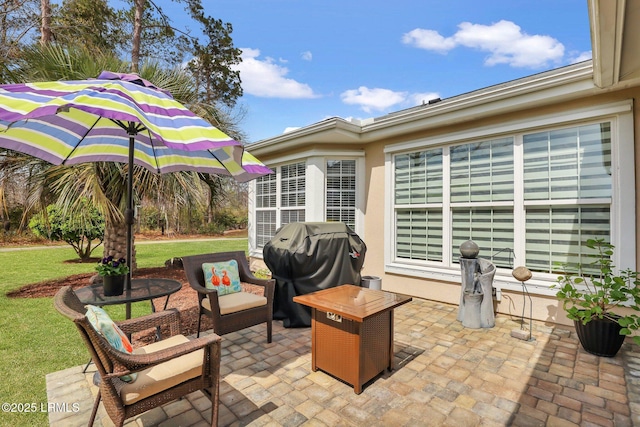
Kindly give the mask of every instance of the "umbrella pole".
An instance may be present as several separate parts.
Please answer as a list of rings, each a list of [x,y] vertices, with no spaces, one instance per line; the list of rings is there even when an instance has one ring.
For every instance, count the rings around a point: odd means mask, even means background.
[[[127,207],[125,211],[125,223],[127,227],[127,245],[126,260],[129,267],[129,271],[127,274],[125,286],[127,290],[131,290],[132,268],[133,270],[132,258],[133,243],[132,245],[134,217],[133,204],[133,176],[134,142],[134,133],[133,135],[129,129],[129,150],[127,184]],[[126,319],[131,319],[131,303],[126,303]]]

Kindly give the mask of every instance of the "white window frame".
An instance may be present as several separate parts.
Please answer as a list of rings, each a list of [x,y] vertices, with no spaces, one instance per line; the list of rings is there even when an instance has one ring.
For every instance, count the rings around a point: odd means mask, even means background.
[[[326,222],[326,163],[331,160],[356,160],[356,186],[355,231],[359,236],[364,236],[364,216],[365,180],[363,172],[365,165],[364,151],[358,150],[338,151],[310,150],[296,155],[285,156],[266,162],[266,165],[276,172],[277,214],[276,230],[282,225],[280,213],[282,209],[281,202],[281,166],[304,162],[306,166],[305,173],[305,222]],[[262,259],[262,247],[257,247],[256,234],[256,181],[251,181],[249,187],[249,222],[248,235],[250,256]]]
[[[278,167],[276,184],[277,194],[277,219],[276,230],[280,227],[285,224],[282,220],[283,213],[295,211],[296,212],[303,211],[306,220],[306,208],[308,196],[306,188],[308,179],[307,180],[308,167],[307,163],[303,160],[300,161],[286,164],[284,164]],[[300,192],[298,189],[286,194],[293,194],[295,195],[299,193],[304,195],[304,204],[284,205],[283,201],[283,197],[285,194],[283,190],[283,184],[285,179],[282,175],[282,169],[287,167],[296,166],[297,170],[298,165],[302,165],[302,169],[304,174],[304,183],[305,185],[304,192]],[[294,181],[302,180],[300,175],[296,174],[295,176],[290,176],[287,180]]]
[[[356,159],[331,158],[327,158],[324,163],[325,167],[324,180],[325,207],[324,209],[325,221],[327,220],[328,202],[328,178],[327,165],[329,162],[336,161],[342,162],[349,161],[354,162],[354,176],[353,174],[354,182],[354,206],[344,206],[341,201],[340,206],[333,206],[332,209],[342,211],[353,210],[353,216],[354,224],[350,225],[354,229],[358,221],[357,220],[357,212],[358,176],[360,175],[358,172],[358,163]],[[341,178],[345,176],[341,174],[336,177]],[[339,189],[340,195],[342,195],[343,191]]]
[[[394,155],[422,150],[432,147],[458,144],[480,140],[514,135],[516,147],[522,147],[522,135],[550,129],[607,121],[611,122],[612,154],[612,170],[616,172],[612,177],[611,224],[611,243],[615,246],[614,265],[624,268],[636,269],[635,185],[634,140],[632,105],[631,100],[571,110],[555,114],[534,116],[526,120],[508,121],[499,126],[487,126],[467,130],[434,138],[417,140],[391,145],[385,148],[385,193],[389,195],[385,200],[385,236],[389,244],[385,244],[385,272],[460,283],[460,270],[447,256],[451,233],[447,232],[443,239],[443,263],[418,262],[394,258],[396,244],[394,198]],[[524,211],[517,202],[514,207],[514,226],[516,230],[514,237],[515,267],[525,258],[525,222]],[[535,273],[533,278],[526,284],[531,293],[554,296],[557,291],[548,287],[558,279],[556,274]],[[495,287],[518,291],[522,290],[521,284],[512,277],[510,269],[498,268],[494,282]],[[442,219],[451,231],[451,219],[446,209]],[[523,157],[518,157],[514,163],[516,174],[523,169],[517,166]],[[443,188],[449,188],[448,174],[444,175]],[[516,195],[522,194],[524,188],[514,188]],[[518,177],[514,176],[515,183]]]
[[[254,225],[249,229],[250,235],[250,241],[251,247],[257,250],[262,250],[263,246],[259,246],[257,240],[257,212],[270,211],[275,212],[275,231],[282,226],[282,212],[296,210],[304,210],[306,219],[306,205],[308,196],[306,188],[308,179],[307,176],[308,164],[303,160],[300,160],[281,164],[271,169],[275,171],[275,206],[265,207],[258,207],[256,202],[257,198],[257,181],[252,182],[249,199],[250,201],[249,206],[253,214],[251,223]],[[282,168],[295,165],[298,164],[304,164],[305,182],[305,205],[301,206],[283,206],[282,197],[282,187],[283,183]]]
[[[278,204],[278,181],[277,174],[274,178],[275,192],[273,195],[275,202],[275,206],[264,206],[258,207],[257,198],[257,180],[253,182],[253,191],[250,190],[249,195],[253,194],[254,197],[249,196],[249,205],[253,205],[255,214],[253,218],[253,226],[249,228],[253,231],[252,236],[254,244],[258,247],[258,229],[257,212],[273,212],[276,218],[276,223],[279,212],[277,208]],[[271,174],[268,176],[272,176],[275,174]]]

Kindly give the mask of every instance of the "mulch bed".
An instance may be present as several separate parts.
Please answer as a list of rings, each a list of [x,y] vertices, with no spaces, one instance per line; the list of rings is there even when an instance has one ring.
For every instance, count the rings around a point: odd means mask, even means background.
[[[167,308],[177,308],[181,314],[182,334],[186,336],[197,333],[198,307],[198,299],[197,294],[188,284],[184,271],[180,268],[157,267],[155,268],[139,268],[133,274],[134,278],[165,278],[177,280],[182,283],[182,289],[170,296]],[[56,280],[50,280],[34,284],[27,285],[17,290],[7,293],[8,298],[30,298],[53,297],[60,288],[67,285],[75,289],[89,285],[95,273],[79,274]],[[136,335],[131,339],[135,348],[155,341],[155,330],[149,330]],[[201,330],[204,331],[212,328],[212,322],[204,316],[202,320]],[[154,300],[155,309],[159,311],[164,308],[165,297]],[[163,335],[168,333],[168,329],[164,329]]]

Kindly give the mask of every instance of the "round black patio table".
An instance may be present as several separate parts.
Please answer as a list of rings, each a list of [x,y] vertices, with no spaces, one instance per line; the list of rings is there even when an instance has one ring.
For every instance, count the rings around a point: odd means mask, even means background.
[[[151,302],[151,308],[154,313],[156,311],[152,301],[153,299],[165,296],[167,297],[165,302],[164,309],[166,309],[170,295],[181,289],[182,285],[179,281],[171,279],[153,278],[140,278],[131,280],[131,289],[125,289],[122,295],[114,296],[105,296],[104,293],[102,283],[97,283],[74,290],[81,302],[98,306],[122,304],[148,300]]]

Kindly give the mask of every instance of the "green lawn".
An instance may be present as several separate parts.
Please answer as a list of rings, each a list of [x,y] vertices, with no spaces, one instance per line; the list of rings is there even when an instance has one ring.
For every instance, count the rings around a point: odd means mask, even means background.
[[[47,402],[45,379],[45,374],[85,363],[90,357],[74,325],[53,308],[52,298],[11,299],[6,297],[7,292],[29,284],[80,273],[94,272],[94,264],[63,263],[76,257],[75,252],[69,247],[0,252],[0,377],[0,403],[34,403],[39,407]],[[247,239],[221,239],[213,241],[196,241],[176,243],[146,243],[136,245],[137,263],[140,268],[162,266],[168,258],[202,253],[238,250],[247,250]],[[1,413],[0,426],[32,425],[37,426],[48,425],[47,413]],[[134,317],[150,312],[148,303],[136,303],[132,311]],[[114,318],[124,318],[124,309],[120,306],[109,309]]]

